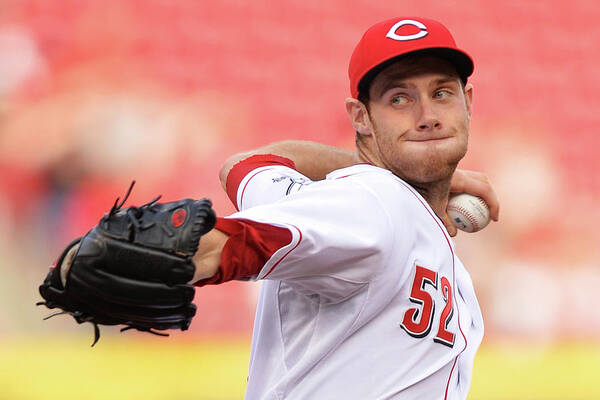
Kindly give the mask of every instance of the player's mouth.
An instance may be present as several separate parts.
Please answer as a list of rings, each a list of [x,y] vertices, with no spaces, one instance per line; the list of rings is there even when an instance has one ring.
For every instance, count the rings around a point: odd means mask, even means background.
[[[434,137],[418,137],[414,138],[406,139],[406,141],[411,142],[432,142],[441,141],[452,137],[450,136],[446,136],[442,137],[436,136]]]

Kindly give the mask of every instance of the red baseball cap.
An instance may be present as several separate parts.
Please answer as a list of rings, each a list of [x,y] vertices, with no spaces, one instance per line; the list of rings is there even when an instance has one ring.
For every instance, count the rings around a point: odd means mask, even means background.
[[[451,62],[455,67],[461,79],[465,82],[473,72],[474,66],[471,57],[465,52],[457,48],[455,41],[448,29],[439,22],[429,19],[417,17],[398,17],[375,24],[367,30],[355,48],[349,63],[349,72],[351,95],[356,99],[359,94],[359,90],[365,83],[369,83],[375,76],[379,72],[402,56],[409,54],[422,53],[434,54]]]

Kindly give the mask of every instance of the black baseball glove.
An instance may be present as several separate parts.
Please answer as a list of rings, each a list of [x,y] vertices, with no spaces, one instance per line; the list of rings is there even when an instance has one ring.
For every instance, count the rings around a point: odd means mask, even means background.
[[[197,200],[188,199],[167,203],[157,203],[160,196],[145,205],[121,209],[133,186],[133,182],[122,202],[118,198],[111,209],[93,229],[67,246],[49,272],[39,290],[45,301],[37,304],[63,310],[48,317],[66,313],[72,315],[78,323],[91,322],[94,326],[95,337],[92,346],[99,340],[99,325],[124,325],[122,330],[133,329],[164,335],[156,330],[178,329],[187,330],[196,311],[196,307],[192,302],[195,291],[190,282],[196,269],[192,257],[198,248],[200,238],[214,227],[216,218],[209,199]]]

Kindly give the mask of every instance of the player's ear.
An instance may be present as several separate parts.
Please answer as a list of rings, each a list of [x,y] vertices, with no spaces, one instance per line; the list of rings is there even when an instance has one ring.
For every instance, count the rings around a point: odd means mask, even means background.
[[[467,111],[469,118],[471,117],[472,111],[472,104],[473,90],[473,86],[471,83],[467,83],[464,88],[464,92]]]
[[[349,116],[354,129],[358,134],[368,136],[372,135],[373,131],[373,127],[370,118],[370,116],[366,107],[362,102],[354,98],[347,98],[345,101],[346,111]]]

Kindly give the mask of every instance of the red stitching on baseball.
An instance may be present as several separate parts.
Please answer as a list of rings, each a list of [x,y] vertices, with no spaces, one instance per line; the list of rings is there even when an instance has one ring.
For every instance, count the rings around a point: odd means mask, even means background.
[[[477,201],[489,211],[489,207],[487,203],[480,197],[476,197]]]
[[[449,205],[449,210],[457,211],[467,218],[468,221],[473,225],[473,229],[474,231],[479,230],[479,225],[473,215],[467,210],[461,206]]]

